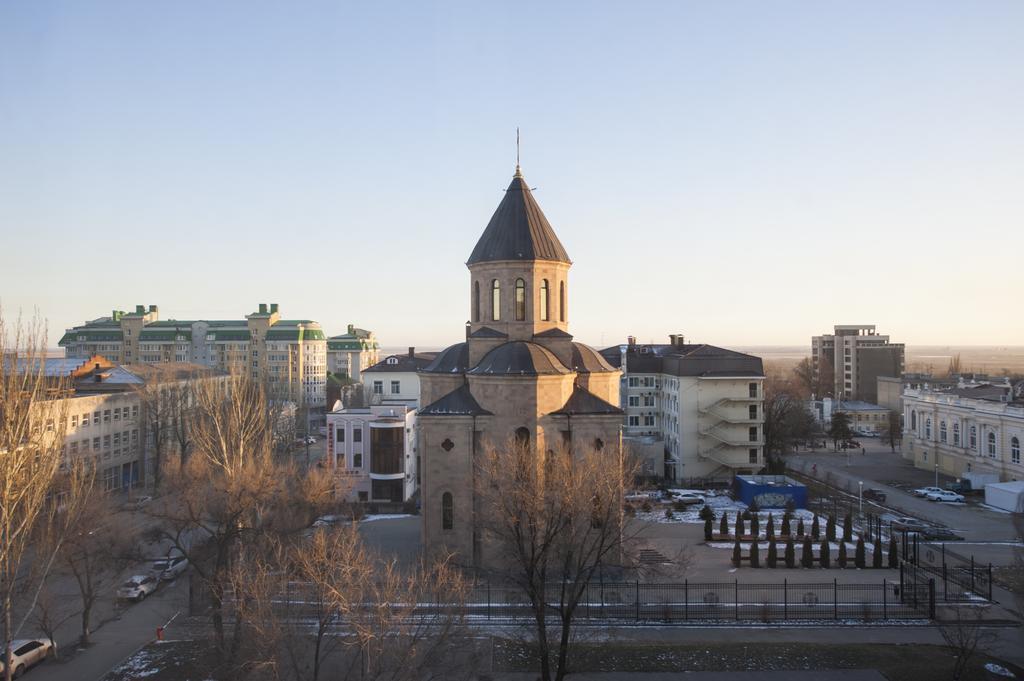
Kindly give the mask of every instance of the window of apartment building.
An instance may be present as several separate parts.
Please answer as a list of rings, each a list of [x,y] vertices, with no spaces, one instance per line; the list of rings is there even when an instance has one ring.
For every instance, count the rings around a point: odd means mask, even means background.
[[[374,395],[383,395],[383,381],[373,381],[372,390]]]
[[[925,439],[930,440],[932,436],[932,422],[931,418],[927,418],[925,422]]]
[[[939,428],[939,439],[941,443],[947,443],[947,425],[945,420],[941,420]]]
[[[76,441],[70,443],[70,453],[73,455],[77,454],[78,452],[79,443]]]
[[[639,382],[639,377],[632,376],[628,378],[628,387],[639,387],[640,383]]]
[[[755,420],[759,417],[757,415],[758,411],[757,405],[749,405],[749,420]]]
[[[748,388],[749,398],[756,398],[758,395],[758,386],[756,382],[751,382],[753,383],[749,383]]]
[[[972,425],[969,429],[969,447],[973,450],[977,450],[977,431],[976,426]]]
[[[629,395],[628,398],[628,407],[640,407],[640,395]]]
[[[121,409],[120,407],[113,409],[113,420],[115,421],[119,421],[121,417]]]
[[[345,430],[344,425],[340,424],[336,427],[335,434],[336,432],[336,442],[341,443],[345,443]]]
[[[111,445],[111,435],[107,435],[103,436],[103,448],[106,449],[110,449]]]
[[[628,426],[634,427],[638,427],[640,424],[640,420],[639,416],[632,415],[628,417]]]
[[[362,453],[354,453],[352,458],[353,464],[353,468],[362,468]]]
[[[989,432],[987,438],[987,450],[989,458],[995,458],[997,454],[996,434],[993,432]]]
[[[953,446],[960,446],[960,432],[959,423],[954,422],[952,426]]]
[[[83,413],[81,419],[81,423],[82,427],[88,427],[90,424],[90,413]]]
[[[121,443],[121,434],[120,432],[117,432],[113,433],[113,444],[115,447],[119,447]]]
[[[103,415],[103,422],[105,423],[109,423],[111,419],[111,410],[107,409],[109,410],[104,410]]]
[[[643,407],[655,407],[655,400],[654,396],[650,395],[645,395],[643,398]]]
[[[1015,436],[1011,440],[1010,446],[1011,454],[1011,463],[1019,465],[1021,461],[1020,458],[1020,439]]]
[[[393,380],[390,383],[391,394],[395,395],[400,394],[400,381]]]
[[[132,409],[132,417],[133,419],[137,417],[138,415],[138,406],[133,406]]]
[[[754,442],[758,441],[758,428],[755,426],[749,428],[749,441]]]
[[[353,443],[362,443],[362,428],[353,428]]]
[[[644,418],[644,426],[651,427],[655,426],[655,417],[652,415],[646,415],[642,418]]]
[[[131,432],[131,438],[133,446],[137,445],[138,439],[138,435],[139,431],[137,429],[133,429]]]
[[[758,462],[758,448],[749,448],[749,463],[754,464]]]
[[[71,416],[71,427],[73,428],[77,428],[78,424],[78,415],[77,414]]]
[[[655,378],[650,376],[644,377],[642,383],[643,387],[647,387],[650,388],[655,387]]]
[[[93,450],[99,451],[101,447],[101,439],[100,437],[96,437],[92,439],[92,444]]]

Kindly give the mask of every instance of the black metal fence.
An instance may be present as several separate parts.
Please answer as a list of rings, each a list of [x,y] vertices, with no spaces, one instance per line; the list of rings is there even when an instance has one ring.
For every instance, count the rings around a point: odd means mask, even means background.
[[[947,602],[962,602],[982,599],[992,601],[992,564],[977,564],[973,556],[965,557],[948,549],[944,543],[922,542],[914,538],[903,537],[903,546],[904,564],[912,566],[918,571],[936,580],[937,597]]]

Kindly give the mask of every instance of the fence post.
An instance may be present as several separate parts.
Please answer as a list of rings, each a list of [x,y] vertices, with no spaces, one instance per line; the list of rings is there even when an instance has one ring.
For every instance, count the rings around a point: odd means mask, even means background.
[[[904,599],[905,590],[904,579],[904,562],[902,559],[899,564],[900,570],[900,591],[901,603]]]
[[[944,600],[948,602],[949,601],[948,588],[948,581],[947,566],[945,562],[943,562],[942,567],[942,573],[944,592]]]
[[[739,621],[739,608],[738,585],[738,579],[734,581],[734,597],[735,613],[735,617],[736,621]]]
[[[883,620],[887,620],[887,585],[886,580],[887,579],[883,578]]]
[[[684,621],[688,619],[688,580],[684,580]]]
[[[588,621],[591,619],[591,605],[589,593],[590,586],[589,581],[585,587],[586,609],[586,617]]]
[[[487,619],[490,620],[491,618],[491,593],[490,584],[488,580],[487,585]]]
[[[988,599],[991,603],[992,599],[992,564],[989,562],[987,574],[988,580]]]
[[[932,577],[929,581],[929,615],[930,619],[935,619],[935,581]]]
[[[784,579],[784,620],[788,620],[788,579]]]
[[[834,619],[838,619],[838,595],[837,580],[838,579],[834,578]]]
[[[970,567],[971,581],[971,591],[974,592],[975,590],[975,577],[974,573],[975,569],[973,553],[970,559],[971,563]]]
[[[636,591],[635,590],[636,608],[636,621],[639,621],[640,617],[640,608],[639,587],[639,583],[638,579],[635,583],[635,587]]]

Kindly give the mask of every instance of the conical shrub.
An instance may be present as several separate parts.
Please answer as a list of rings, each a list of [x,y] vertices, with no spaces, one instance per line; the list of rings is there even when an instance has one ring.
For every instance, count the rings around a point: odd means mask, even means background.
[[[813,567],[814,560],[812,542],[810,537],[805,537],[804,539],[802,552],[801,563],[802,567],[807,568]]]
[[[794,540],[791,536],[787,538],[784,553],[784,560],[787,568],[794,568],[796,565]]]
[[[738,512],[735,524],[736,532],[735,536],[738,538],[743,536],[746,534],[745,529],[745,524],[742,515]]]
[[[855,552],[855,557],[854,561],[857,568],[865,568],[865,545],[863,536],[859,536],[857,542]]]
[[[818,541],[820,537],[820,525],[818,516],[815,514],[813,518],[811,530],[811,536],[814,541]]]
[[[898,544],[895,536],[890,535],[890,538],[888,550],[888,567],[895,569],[899,568],[899,563]]]
[[[749,555],[751,567],[755,568],[760,567],[759,552],[759,542],[755,539],[750,546]]]
[[[773,535],[769,540],[767,556],[767,564],[769,568],[777,568],[777,551],[776,540]]]
[[[723,512],[720,522],[719,529],[719,533],[721,537],[727,537],[729,534],[729,527],[728,523],[727,514]]]
[[[848,564],[846,542],[840,542],[838,552],[838,556],[837,563],[840,568],[846,568]]]
[[[844,518],[843,533],[843,541],[848,543],[853,541],[853,523],[851,514],[848,512]]]
[[[775,531],[773,515],[769,513],[766,525],[766,538],[771,539],[775,538]]]
[[[797,526],[797,536],[802,537],[805,535],[805,528],[803,518],[799,518]]]
[[[819,549],[819,562],[822,568],[830,568],[830,546],[829,541],[825,540],[821,542]]]
[[[734,567],[739,568],[741,564],[742,556],[740,543],[738,537],[735,542],[733,551],[732,560]]]
[[[709,518],[704,520],[704,535],[706,541],[711,541],[713,538],[713,525],[712,520]]]
[[[883,567],[883,548],[881,538],[876,536],[875,539],[873,549],[873,568],[879,569]]]
[[[826,539],[830,542],[835,542],[836,540],[837,527],[835,516],[831,514],[828,517],[826,524]]]
[[[791,534],[791,515],[787,512],[784,513],[781,525],[781,535],[787,536]]]

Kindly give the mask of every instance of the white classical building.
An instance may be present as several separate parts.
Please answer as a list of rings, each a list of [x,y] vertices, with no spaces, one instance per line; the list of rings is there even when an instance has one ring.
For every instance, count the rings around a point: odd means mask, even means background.
[[[420,397],[420,380],[418,372],[427,368],[437,357],[437,352],[417,353],[414,347],[410,347],[407,353],[387,356],[381,361],[363,370],[361,376],[365,392],[366,404],[375,404],[400,401],[410,404],[414,408],[418,405]]]
[[[646,473],[673,479],[755,473],[764,466],[763,445],[763,370],[761,358],[706,344],[686,344],[683,336],[672,334],[669,344],[637,344],[632,336],[626,345],[607,348],[600,353],[607,362],[623,371],[622,406],[625,412],[624,438],[649,460],[657,449],[663,451],[663,470],[656,464],[652,471],[648,460]]]
[[[1002,481],[1024,480],[1024,467],[1021,460],[1021,448],[1024,443],[1024,381],[994,384],[964,385],[949,389],[906,389],[903,394],[904,433],[902,451],[904,458],[912,460],[916,467],[931,470],[958,477],[970,472],[998,474]]]
[[[327,414],[327,459],[335,472],[345,483],[346,497],[350,500],[368,502],[403,502],[410,498],[419,486],[419,459],[416,446],[416,411],[407,404],[383,402],[369,407],[338,409]]]

